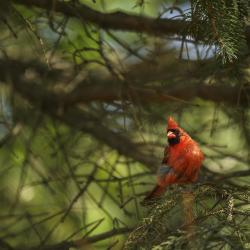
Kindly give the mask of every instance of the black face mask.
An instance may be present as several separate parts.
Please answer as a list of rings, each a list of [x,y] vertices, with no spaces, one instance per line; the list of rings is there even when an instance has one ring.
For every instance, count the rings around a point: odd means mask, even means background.
[[[177,129],[170,129],[166,131],[168,132],[166,133],[171,132],[175,134],[175,137],[173,138],[168,138],[168,142],[170,146],[178,144],[180,141],[180,131]]]

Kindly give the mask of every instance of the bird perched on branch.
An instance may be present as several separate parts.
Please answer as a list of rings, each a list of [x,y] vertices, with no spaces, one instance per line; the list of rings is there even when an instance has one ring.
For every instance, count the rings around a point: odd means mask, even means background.
[[[197,180],[199,172],[204,156],[197,143],[181,128],[179,126],[172,117],[169,117],[167,124],[167,137],[169,146],[166,146],[164,153],[164,157],[161,165],[158,171],[157,176],[157,184],[150,194],[143,200],[146,202],[152,199],[161,196],[165,191],[168,186],[172,184],[186,184],[194,182]]]

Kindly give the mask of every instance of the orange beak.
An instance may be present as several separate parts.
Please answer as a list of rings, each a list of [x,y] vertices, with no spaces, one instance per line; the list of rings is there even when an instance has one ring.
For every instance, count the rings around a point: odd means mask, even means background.
[[[176,135],[171,131],[170,130],[167,134],[167,136],[169,139],[174,138],[176,138]]]

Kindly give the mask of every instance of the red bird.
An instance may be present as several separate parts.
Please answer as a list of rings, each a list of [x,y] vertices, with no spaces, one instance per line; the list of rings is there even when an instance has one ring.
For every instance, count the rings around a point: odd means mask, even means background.
[[[164,153],[164,157],[161,165],[158,171],[157,176],[157,184],[153,191],[143,200],[146,201],[161,196],[165,191],[167,187],[172,184],[184,184],[191,183],[196,181],[198,177],[199,170],[204,159],[204,156],[197,143],[182,129],[179,126],[172,117],[168,118],[167,134],[168,142],[169,146],[166,146]]]

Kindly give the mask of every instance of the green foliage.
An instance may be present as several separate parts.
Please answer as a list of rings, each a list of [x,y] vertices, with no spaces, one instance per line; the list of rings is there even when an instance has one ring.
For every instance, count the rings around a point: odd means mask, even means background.
[[[195,37],[199,40],[201,37],[206,38],[204,42],[208,45],[215,45],[216,51],[217,56],[221,58],[223,63],[231,63],[238,59],[238,58],[246,53],[246,40],[245,35],[246,19],[248,16],[248,0],[225,0],[221,1],[201,0],[193,0],[191,7],[191,13],[188,14],[188,16],[191,20],[191,24],[190,29],[194,37]]]
[[[244,209],[244,204],[250,200],[249,192],[231,190],[227,187],[219,187],[202,184],[204,185],[193,187],[191,193],[195,198],[190,208],[193,218],[190,223],[185,216],[185,206],[183,206],[185,199],[185,190],[177,189],[168,192],[164,199],[155,202],[149,206],[147,215],[130,235],[126,243],[125,249],[129,250],[136,249],[140,249],[169,250],[174,249],[178,250],[191,249],[244,249],[245,243],[250,241],[248,224],[249,222],[249,211]]]

